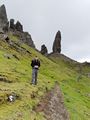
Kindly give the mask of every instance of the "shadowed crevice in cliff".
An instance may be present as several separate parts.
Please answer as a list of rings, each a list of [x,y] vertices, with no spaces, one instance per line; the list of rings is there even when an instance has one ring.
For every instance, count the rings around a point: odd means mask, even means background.
[[[69,120],[69,115],[64,105],[64,102],[63,97],[59,86],[56,82],[54,89],[53,89],[47,93],[46,94],[39,104],[38,105],[36,109],[37,112],[44,112],[46,120]]]

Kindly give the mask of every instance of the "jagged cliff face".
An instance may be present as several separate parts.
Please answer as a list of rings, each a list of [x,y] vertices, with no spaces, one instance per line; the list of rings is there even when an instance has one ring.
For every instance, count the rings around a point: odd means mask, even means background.
[[[35,48],[35,45],[30,34],[28,32],[24,32],[23,30],[23,26],[18,20],[15,25],[14,23],[14,19],[10,19],[10,22],[8,22],[6,10],[5,5],[2,5],[0,8],[0,33],[5,33],[5,34],[9,32],[13,32],[12,33],[20,38],[21,41],[22,39],[22,43],[23,42],[34,48]]]
[[[53,53],[61,53],[61,32],[59,30],[56,34],[55,39],[53,44],[53,48],[51,49],[53,49]]]

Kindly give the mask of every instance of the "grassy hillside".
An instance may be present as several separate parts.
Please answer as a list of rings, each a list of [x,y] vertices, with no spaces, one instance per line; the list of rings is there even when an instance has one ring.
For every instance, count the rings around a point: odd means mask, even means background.
[[[42,113],[38,113],[34,111],[35,106],[39,103],[41,98],[46,92],[48,90],[52,89],[55,83],[55,81],[58,81],[62,90],[64,96],[65,104],[70,114],[70,119],[73,120],[89,120],[90,116],[90,105],[89,101],[90,95],[89,90],[90,92],[90,81],[88,77],[84,74],[81,75],[78,82],[79,71],[78,73],[77,68],[72,62],[70,63],[69,63],[58,57],[50,57],[50,59],[42,55],[37,51],[25,44],[19,44],[18,38],[14,36],[11,34],[9,34],[10,40],[11,38],[12,43],[11,45],[6,42],[5,41],[0,39],[0,90],[0,120],[46,120],[43,116],[43,111]],[[41,62],[41,66],[39,71],[38,80],[38,85],[36,86],[30,85],[32,70],[30,65],[31,63],[32,58],[36,56],[37,55],[38,56]],[[16,98],[18,98],[13,102],[8,102],[7,100],[9,95],[13,94],[17,96]],[[84,73],[86,69],[90,72],[90,68],[87,67],[83,68]]]
[[[75,62],[77,61],[72,61],[72,60],[62,55],[52,54],[49,58],[53,61],[57,63],[60,67],[60,69],[64,69],[63,70],[67,69],[67,72],[64,73],[71,77],[68,80],[67,78],[63,79],[62,80],[60,85],[63,92],[64,97],[65,101],[65,105],[66,105],[68,110],[69,110],[71,120],[89,120],[90,116],[90,100],[89,102],[90,98],[90,78],[87,77],[86,73],[90,72],[90,67],[88,66],[83,66],[82,64]]]

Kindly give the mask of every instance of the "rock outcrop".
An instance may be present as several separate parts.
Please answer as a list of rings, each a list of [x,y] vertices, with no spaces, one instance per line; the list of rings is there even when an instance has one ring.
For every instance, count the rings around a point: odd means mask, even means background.
[[[5,5],[2,5],[0,8],[0,32],[6,31],[5,32],[8,30],[9,25],[8,21],[7,16]]]
[[[43,44],[41,47],[41,54],[45,55],[49,54],[48,53],[47,47]]]
[[[10,19],[10,28],[14,30],[15,30],[14,19]]]
[[[14,19],[10,19],[10,29],[14,31],[16,30],[17,31],[23,32],[23,26],[18,20],[15,25],[14,22],[15,20]]]
[[[18,20],[15,25],[14,21],[16,21],[14,19],[10,19],[10,22],[9,22],[8,22],[6,10],[5,5],[2,5],[0,8],[0,33],[11,32],[13,33],[11,34],[18,36],[21,41],[22,42],[23,42],[34,48],[35,48],[35,46],[30,34],[28,32],[24,32],[23,30],[23,26]],[[10,23],[10,26],[9,24]]]
[[[15,29],[18,31],[23,32],[23,26],[18,20],[15,25]]]
[[[61,51],[61,32],[59,30],[56,34],[55,39],[53,44],[53,48],[51,49],[53,49],[53,53],[60,53]]]
[[[22,39],[23,42],[34,48],[35,48],[35,46],[31,36],[28,32],[23,32]]]
[[[31,47],[35,48],[35,45],[30,34],[27,32],[23,32],[25,31],[21,32],[16,30],[13,32],[13,35],[18,37],[19,38],[20,38],[19,44],[20,42],[20,44],[25,43]]]

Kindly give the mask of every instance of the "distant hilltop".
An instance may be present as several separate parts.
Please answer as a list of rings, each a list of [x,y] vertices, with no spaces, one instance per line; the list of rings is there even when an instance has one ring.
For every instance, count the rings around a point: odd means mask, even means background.
[[[6,10],[5,5],[2,5],[0,8],[0,34],[6,34],[10,32],[11,32],[15,35],[19,37],[21,41],[25,43],[34,48],[35,48],[35,45],[32,39],[30,34],[28,32],[24,32],[23,30],[23,26],[18,20],[15,24],[14,22],[15,20],[14,19],[10,19],[10,21],[8,21],[7,14]]]

